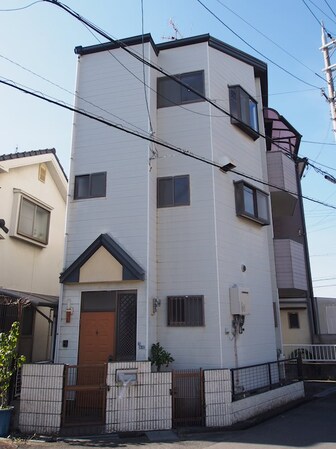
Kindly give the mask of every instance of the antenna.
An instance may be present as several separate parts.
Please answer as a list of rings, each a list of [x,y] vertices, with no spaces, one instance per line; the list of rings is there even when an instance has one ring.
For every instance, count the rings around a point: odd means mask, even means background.
[[[333,75],[333,71],[336,71],[336,64],[331,64],[330,48],[336,50],[336,40],[332,38],[332,36],[327,32],[322,21],[322,45],[321,49],[324,57],[324,63],[325,65],[323,70],[325,74],[328,85],[328,96],[323,90],[323,96],[326,98],[330,105],[330,109],[332,122],[332,127],[334,134],[336,140],[336,97],[335,93]],[[331,39],[328,42],[327,38]]]
[[[173,29],[175,33],[175,35],[174,36],[170,36],[168,37],[162,36],[162,39],[171,40],[177,40],[179,35],[179,38],[183,38],[183,37],[179,31],[179,30],[175,24],[172,18],[170,18],[168,22],[168,23]]]

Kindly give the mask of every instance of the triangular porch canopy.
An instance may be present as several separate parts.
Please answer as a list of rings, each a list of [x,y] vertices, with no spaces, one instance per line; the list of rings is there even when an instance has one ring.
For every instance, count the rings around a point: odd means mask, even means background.
[[[67,283],[107,282],[137,280],[145,280],[145,272],[139,264],[107,234],[102,234],[60,275],[60,283]]]

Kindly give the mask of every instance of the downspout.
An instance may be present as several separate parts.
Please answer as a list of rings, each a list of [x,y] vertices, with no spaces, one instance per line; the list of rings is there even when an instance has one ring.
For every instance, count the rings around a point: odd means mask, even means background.
[[[309,316],[312,343],[314,343],[316,335],[320,334],[319,333],[319,326],[313,301],[314,301],[314,295],[312,283],[312,278],[310,265],[306,224],[305,221],[303,201],[302,195],[301,178],[301,174],[306,166],[307,161],[306,157],[302,159],[298,158],[295,161],[296,167],[296,171],[298,194],[299,205],[303,231],[304,247],[305,262],[307,277],[308,291],[309,299],[307,302],[308,318]],[[302,169],[300,169],[299,163],[302,163],[303,165]]]

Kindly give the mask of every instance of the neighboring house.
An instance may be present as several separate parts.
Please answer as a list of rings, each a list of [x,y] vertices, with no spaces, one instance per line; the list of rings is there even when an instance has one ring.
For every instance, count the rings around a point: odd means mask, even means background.
[[[319,330],[319,342],[327,344],[336,344],[336,298],[316,297],[315,302],[318,316]]]
[[[7,331],[15,320],[19,319],[21,323],[21,331],[19,351],[25,355],[28,362],[50,360],[52,356],[59,292],[59,274],[62,268],[67,187],[67,179],[54,149],[47,149],[0,155],[0,306],[0,331]]]
[[[270,189],[267,164],[279,171],[279,183],[285,174],[280,167],[290,164],[295,175],[295,163],[281,150],[271,147],[261,135],[275,136],[279,122],[294,132],[294,155],[297,154],[299,139],[294,129],[274,111],[267,109],[267,67],[265,63],[208,35],[155,44],[149,34],[123,40],[122,44],[192,87],[231,113],[231,117],[221,112],[199,96],[154,69],[143,65],[116,44],[111,43],[76,49],[78,56],[77,107],[110,121],[117,122],[223,166],[223,170],[76,114],[72,147],[64,271],[60,278],[63,285],[59,314],[56,362],[72,364],[95,363],[118,360],[147,360],[152,344],[158,342],[175,357],[174,368],[216,368],[241,366],[276,360],[282,348],[278,294],[298,298],[308,291],[306,285],[280,283],[277,255],[284,244],[286,257],[298,251],[297,238],[282,233],[283,241],[273,246],[272,211],[277,211],[276,199],[291,217],[298,202],[291,194],[277,195]],[[289,188],[297,189],[291,180]],[[278,286],[275,261],[278,269]]]
[[[312,344],[318,331],[316,310],[314,304],[307,238],[301,189],[301,178],[307,163],[306,159],[298,157],[301,135],[289,124],[285,118],[272,109],[265,109],[265,127],[267,135],[272,138],[267,141],[267,151],[268,178],[270,183],[284,190],[280,190],[270,187],[274,236],[274,247],[277,283],[279,296],[282,334],[284,344]]]

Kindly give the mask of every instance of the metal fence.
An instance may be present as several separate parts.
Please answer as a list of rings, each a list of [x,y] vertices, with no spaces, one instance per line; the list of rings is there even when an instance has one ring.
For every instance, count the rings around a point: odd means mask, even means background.
[[[253,395],[259,394],[263,392],[296,382],[300,381],[302,378],[302,362],[297,358],[293,358],[284,360],[249,366],[239,368],[231,369],[232,393],[232,400],[234,401]]]
[[[303,361],[320,362],[336,362],[336,345],[320,344],[295,344],[287,344],[283,346],[283,351],[286,357],[297,357],[301,355]]]

